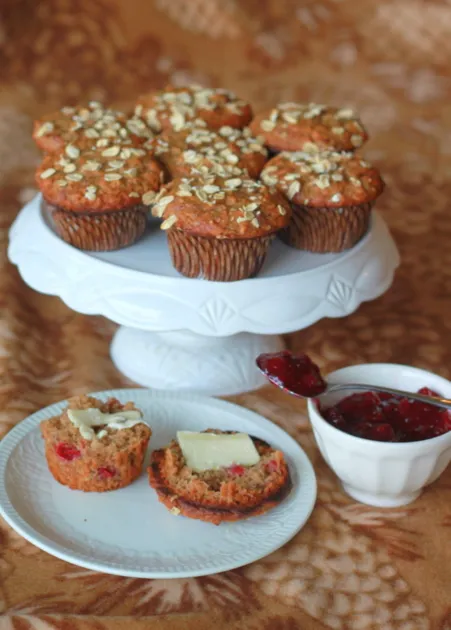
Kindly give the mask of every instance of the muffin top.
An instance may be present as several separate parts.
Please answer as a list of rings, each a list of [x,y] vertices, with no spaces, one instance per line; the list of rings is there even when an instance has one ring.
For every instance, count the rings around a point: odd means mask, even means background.
[[[161,167],[152,157],[152,153],[142,147],[122,147],[117,144],[111,144],[107,138],[97,140],[96,150],[84,150],[68,143],[62,153],[46,154],[36,172],[36,182],[47,202],[54,205],[73,212],[95,212],[120,210],[143,204],[150,205],[163,180],[163,172]]]
[[[273,151],[307,151],[319,149],[329,149],[339,151],[352,151],[362,146],[368,137],[366,131],[354,112],[350,109],[340,109],[323,105],[313,104],[298,104],[289,102],[280,104],[274,108],[255,117],[250,126],[253,134],[262,136],[266,145]]]
[[[105,138],[111,143],[115,143],[126,146],[136,146],[154,136],[148,125],[138,117],[104,107],[101,103],[92,100],[87,106],[65,107],[58,111],[43,117],[34,123],[33,138],[40,149],[48,153],[61,151],[67,143],[72,143],[81,148],[92,148],[98,139]]]
[[[261,178],[267,185],[275,186],[289,199],[295,204],[316,207],[342,207],[361,204],[372,201],[382,193],[384,186],[383,181],[378,170],[360,157],[352,153],[322,152],[313,153],[303,152],[283,152],[270,160],[262,171]]]
[[[217,131],[188,124],[180,131],[166,132],[156,137],[151,143],[155,149],[155,155],[160,158],[168,169],[172,177],[188,176],[199,174],[208,174],[214,164],[224,168],[213,169],[217,175],[239,175],[241,170],[245,169],[251,178],[257,178],[267,160],[267,151],[261,141],[252,136],[249,127],[241,130],[226,126],[222,127]]]
[[[251,106],[245,101],[240,99],[233,93],[225,89],[196,86],[176,87],[170,86],[163,90],[150,93],[142,96],[138,99],[135,111],[136,115],[142,117],[154,132],[171,129],[175,131],[180,131],[188,121],[197,120],[198,124],[214,129],[219,129],[224,126],[235,128],[241,128],[247,125],[252,118]]]
[[[132,411],[137,411],[142,418],[142,413],[131,401],[123,404],[113,397],[104,402],[90,396],[82,395],[69,399],[67,407],[60,416],[56,416],[42,422],[41,429],[46,440],[63,446],[62,454],[65,446],[72,449],[74,444],[78,447],[83,443],[85,455],[95,456],[112,445],[119,450],[127,449],[134,443],[150,437],[152,431],[142,419],[128,426],[126,422],[124,428],[107,425],[93,426],[93,435],[88,439],[84,438],[79,426],[75,425],[68,416],[68,410],[78,410],[99,409],[102,413],[111,414]]]
[[[152,215],[164,218],[161,229],[175,228],[190,234],[203,237],[242,239],[259,237],[275,232],[288,225],[291,215],[291,209],[283,195],[259,182],[248,178],[244,173],[242,177],[234,177],[227,179],[214,175],[202,178],[181,178],[173,181],[161,191],[152,210]]]

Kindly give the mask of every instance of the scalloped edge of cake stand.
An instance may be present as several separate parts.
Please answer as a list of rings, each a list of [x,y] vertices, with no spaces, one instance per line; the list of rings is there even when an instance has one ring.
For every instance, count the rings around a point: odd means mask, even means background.
[[[19,214],[10,231],[9,258],[29,286],[42,293],[58,296],[73,310],[86,314],[101,315],[121,325],[112,342],[111,351],[113,362],[123,374],[140,385],[162,389],[180,389],[211,395],[231,395],[255,389],[264,384],[264,379],[255,367],[255,358],[259,353],[280,350],[284,344],[278,335],[305,328],[325,317],[343,317],[355,311],[362,302],[374,299],[389,289],[399,262],[398,250],[383,219],[376,213],[369,233],[358,245],[338,258],[315,269],[271,277],[262,277],[234,283],[219,283],[175,277],[165,277],[124,268],[87,255],[60,240],[45,223],[39,210],[40,196],[36,196]]]

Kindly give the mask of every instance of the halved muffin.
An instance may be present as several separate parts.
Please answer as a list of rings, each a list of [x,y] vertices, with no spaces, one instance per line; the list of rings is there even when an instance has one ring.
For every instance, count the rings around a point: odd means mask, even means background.
[[[249,436],[258,454],[258,462],[249,466],[234,464],[227,467],[196,471],[188,465],[178,440],[174,440],[166,447],[153,452],[148,472],[150,485],[156,490],[159,499],[171,512],[217,525],[226,521],[237,521],[262,514],[279,505],[288,494],[292,486],[288,467],[282,452],[274,449],[263,440]],[[231,435],[234,433],[210,429],[202,434]]]
[[[70,399],[67,407],[60,416],[56,416],[42,422],[40,426],[42,435],[45,441],[45,453],[50,472],[58,482],[71,488],[89,492],[101,492],[121,488],[128,485],[140,475],[148,443],[152,433],[148,425],[144,423],[141,411],[131,402],[122,405],[116,398],[111,398],[104,402],[90,396],[82,395]]]

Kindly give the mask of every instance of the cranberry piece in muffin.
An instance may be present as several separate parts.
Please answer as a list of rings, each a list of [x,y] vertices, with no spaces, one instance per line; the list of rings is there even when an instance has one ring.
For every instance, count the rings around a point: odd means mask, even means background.
[[[143,422],[142,413],[130,402],[123,405],[118,400],[111,398],[104,402],[92,397],[83,395],[70,399],[68,406],[61,415],[41,422],[41,432],[45,442],[45,453],[50,472],[58,482],[71,488],[89,492],[101,492],[121,488],[128,485],[140,475],[148,443],[152,433],[149,427]]]
[[[384,184],[378,170],[360,157],[352,153],[320,152],[316,153],[298,152],[283,152],[270,160],[262,171],[262,180],[268,185],[276,186],[292,203],[293,216],[290,225],[279,234],[280,238],[290,246],[319,253],[339,252],[354,246],[368,230],[371,208],[375,200],[383,192]]]
[[[181,131],[187,122],[195,120],[211,129],[219,129],[224,126],[235,128],[244,128],[252,118],[252,110],[250,105],[237,97],[234,93],[222,88],[207,88],[199,86],[173,87],[169,86],[165,89],[141,96],[138,100],[135,110],[136,115],[142,117],[155,133],[165,130]]]
[[[53,227],[63,240],[80,249],[92,251],[109,251],[130,245],[142,235],[146,226],[148,207],[159,188],[163,177],[162,167],[152,158],[152,153],[142,147],[126,147],[110,143],[106,137],[96,140],[95,150],[80,148],[73,144],[68,144],[62,153],[46,155],[36,173],[36,182],[44,197],[43,209]]]
[[[282,151],[308,151],[320,149],[325,149],[337,151],[352,151],[362,146],[368,137],[367,133],[362,124],[352,110],[343,108],[342,109],[314,104],[282,103],[271,110],[256,116],[250,126],[254,135],[263,137],[266,146],[274,153]]]
[[[165,166],[171,177],[188,177],[194,175],[207,174],[212,167],[218,165],[225,168],[230,175],[239,174],[239,169],[247,171],[251,178],[257,178],[268,159],[268,153],[261,141],[251,135],[249,128],[241,130],[226,126],[222,127],[217,131],[189,124],[182,130],[178,132],[166,132],[156,137],[151,143],[155,150],[155,154]],[[222,174],[221,168],[216,170],[217,174]]]
[[[34,122],[33,138],[40,149],[46,153],[61,152],[67,144],[72,143],[79,147],[87,149],[92,148],[98,139],[105,138],[111,143],[116,143],[126,146],[131,145],[136,146],[153,137],[153,133],[143,120],[135,116],[107,108],[95,101],[91,101],[87,106],[71,107],[64,107],[60,110],[47,115]]]
[[[240,177],[223,178],[213,175],[202,178],[182,178],[175,180],[161,191],[151,213],[164,219],[161,228],[167,231],[170,251],[174,267],[185,276],[218,281],[234,281],[255,276],[261,267],[274,234],[290,223],[290,206],[281,193],[270,189],[260,182],[249,179],[244,172]]]
[[[290,492],[292,485],[288,467],[282,452],[274,449],[261,439],[251,437],[259,456],[259,461],[251,466],[243,466],[235,464],[229,467],[202,471],[195,471],[188,466],[178,441],[174,440],[165,448],[154,451],[151,457],[151,465],[148,469],[149,483],[156,491],[159,499],[172,513],[218,525],[223,522],[237,521],[262,514],[279,505]],[[227,432],[209,430],[205,433],[214,433],[221,435]]]

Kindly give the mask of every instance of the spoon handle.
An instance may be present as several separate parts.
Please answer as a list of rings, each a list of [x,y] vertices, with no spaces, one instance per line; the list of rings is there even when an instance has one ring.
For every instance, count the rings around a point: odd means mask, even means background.
[[[410,399],[421,402],[438,406],[446,409],[451,410],[451,400],[444,398],[438,398],[411,392],[407,392],[383,386],[379,386],[366,384],[350,384],[341,384],[329,385],[324,394],[327,394],[337,392],[344,390],[357,390],[372,391],[391,394],[392,395]]]

